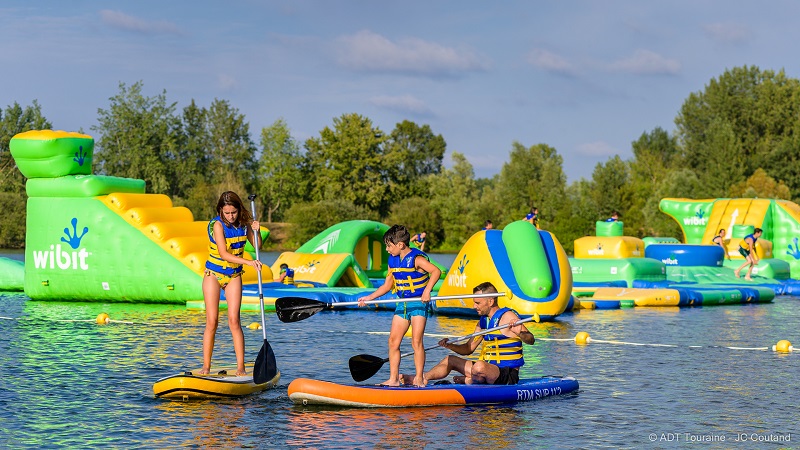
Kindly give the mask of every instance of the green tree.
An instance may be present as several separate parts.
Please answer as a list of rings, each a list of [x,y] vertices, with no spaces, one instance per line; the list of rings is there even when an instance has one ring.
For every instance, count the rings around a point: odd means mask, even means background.
[[[302,157],[299,143],[293,138],[286,122],[282,119],[278,119],[271,126],[263,128],[261,134],[261,156],[258,166],[258,190],[267,215],[267,222],[273,222],[273,215],[281,217],[280,212],[286,210],[296,201],[302,201],[304,197],[302,165]]]
[[[462,153],[455,152],[452,154],[453,166],[450,170],[446,168],[440,174],[431,176],[431,205],[440,215],[444,232],[444,239],[440,248],[448,250],[458,250],[477,230],[471,223],[477,219],[471,218],[472,208],[476,200],[476,186],[473,167]]]
[[[439,243],[443,242],[444,238],[444,230],[442,224],[442,220],[438,212],[427,199],[420,197],[409,197],[401,200],[393,205],[387,221],[388,224],[400,224],[406,226],[412,235],[423,231],[427,232],[426,251],[429,251]]]
[[[233,177],[241,180],[245,190],[250,193],[255,188],[256,170],[256,147],[250,136],[249,125],[244,115],[239,113],[238,109],[231,106],[229,102],[225,100],[215,99],[206,112],[209,146],[206,151],[210,154],[209,171],[209,180],[213,183],[220,183]]]
[[[653,229],[650,225],[651,221],[647,218],[655,214],[661,214],[658,208],[658,202],[653,203],[649,201],[655,194],[656,190],[671,170],[679,165],[680,150],[675,136],[671,136],[659,126],[649,133],[643,133],[632,145],[634,157],[629,163],[630,169],[630,203],[626,210],[624,221],[627,230],[637,230],[636,235],[647,236],[653,234]]]
[[[755,198],[771,198],[789,200],[790,196],[789,188],[782,182],[778,182],[767,174],[763,169],[759,168],[754,173],[754,174],[745,181],[731,186],[730,193],[730,197]]]
[[[347,114],[335,119],[333,129],[326,127],[320,132],[320,137],[308,139],[305,144],[307,151],[307,174],[313,174],[310,189],[310,196],[315,201],[339,198],[352,202],[354,205],[377,211],[382,218],[388,213],[391,204],[386,172],[386,162],[382,145],[386,138],[379,128],[375,127],[369,119],[357,114]]]
[[[10,152],[9,145],[10,141],[15,135],[26,131],[35,130],[51,129],[52,125],[42,114],[41,107],[35,99],[31,106],[22,107],[16,102],[12,105],[7,106],[4,111],[0,111],[0,191],[20,194],[24,194],[25,179],[16,166]]]
[[[364,207],[355,205],[351,201],[343,199],[332,199],[309,203],[296,203],[286,211],[286,220],[292,224],[289,245],[298,247],[329,227],[344,221],[353,220],[377,220],[376,214]]]
[[[630,206],[630,191],[628,185],[630,178],[628,164],[617,155],[602,163],[598,163],[593,171],[591,196],[596,207],[595,215],[596,219],[604,219],[610,216],[611,212],[615,210],[622,214],[624,222]]]
[[[727,70],[716,79],[712,79],[702,92],[692,93],[683,104],[675,121],[682,149],[682,155],[687,167],[695,171],[699,178],[704,195],[722,195],[731,185],[742,181],[753,174],[757,168],[763,167],[769,175],[784,181],[794,193],[800,188],[800,180],[792,174],[800,173],[800,163],[795,156],[800,149],[794,136],[797,129],[797,118],[800,114],[800,81],[787,77],[783,71],[760,70],[757,66],[745,66]],[[737,171],[726,174],[718,171],[732,162],[739,166]]]
[[[428,188],[425,184],[428,179],[427,175],[439,174],[442,170],[442,163],[446,147],[446,142],[442,136],[434,134],[429,125],[420,126],[413,122],[407,120],[397,124],[385,144],[386,166],[387,175],[389,180],[395,188],[393,193],[395,198],[427,195]]]
[[[174,194],[177,189],[175,161],[181,139],[181,120],[175,113],[176,103],[167,103],[166,92],[154,97],[145,97],[142,93],[143,83],[140,81],[128,87],[123,83],[119,84],[120,92],[110,99],[109,109],[98,109],[98,125],[91,127],[101,136],[96,140],[94,161],[98,172],[114,176],[143,179],[147,182],[148,192]]]
[[[509,157],[509,162],[505,163],[502,168],[496,183],[497,191],[494,196],[496,201],[502,200],[502,222],[507,223],[522,219],[530,210],[534,206],[538,207],[542,216],[552,220],[558,215],[565,195],[566,183],[566,177],[563,171],[563,159],[555,149],[545,144],[539,144],[527,147],[518,142],[514,142]],[[546,226],[541,221],[540,226]]]

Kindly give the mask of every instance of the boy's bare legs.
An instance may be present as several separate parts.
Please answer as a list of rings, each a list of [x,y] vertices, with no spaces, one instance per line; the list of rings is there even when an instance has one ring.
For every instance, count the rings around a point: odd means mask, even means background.
[[[412,340],[412,345],[414,352],[415,374],[413,381],[413,385],[417,387],[423,387],[427,385],[427,380],[424,376],[424,367],[426,358],[423,338],[427,320],[425,316],[411,316]]]
[[[388,386],[399,386],[401,382],[399,374],[400,356],[400,347],[402,340],[410,325],[410,322],[395,314],[392,321],[388,343],[390,370],[390,376],[388,380],[381,384]]]

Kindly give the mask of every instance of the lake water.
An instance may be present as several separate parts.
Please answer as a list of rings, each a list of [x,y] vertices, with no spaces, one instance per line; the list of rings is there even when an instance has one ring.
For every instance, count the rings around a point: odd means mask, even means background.
[[[173,448],[406,448],[459,449],[465,446],[484,448],[668,448],[683,447],[726,448],[800,448],[797,383],[800,370],[800,354],[724,347],[770,347],[783,338],[800,347],[800,299],[778,297],[773,303],[699,308],[643,308],[586,311],[560,316],[556,322],[530,325],[538,343],[525,347],[527,363],[521,376],[572,375],[580,381],[579,393],[509,406],[390,409],[350,409],[297,407],[287,398],[286,387],[297,376],[347,383],[352,382],[346,361],[360,352],[385,357],[390,312],[353,311],[320,313],[301,322],[284,325],[272,314],[267,315],[267,333],[283,378],[276,389],[243,399],[181,403],[155,399],[151,387],[158,378],[200,366],[204,314],[173,305],[37,302],[17,293],[0,296],[0,448]],[[474,331],[474,320],[433,316],[428,322],[427,333],[461,335]],[[214,358],[215,365],[228,365],[234,360],[229,330],[220,327]],[[598,340],[675,345],[668,347],[599,343],[580,346],[569,340],[582,330]],[[254,359],[262,345],[261,331],[245,329],[248,359]],[[446,354],[444,348],[427,352],[428,368]],[[116,322],[101,326],[93,322],[104,311]],[[243,313],[243,324],[260,321],[259,314]],[[369,382],[382,382],[388,374],[388,364]],[[413,371],[411,358],[403,358],[401,371]],[[426,346],[434,345],[438,338],[427,337]],[[410,351],[410,342],[404,342],[403,351]]]

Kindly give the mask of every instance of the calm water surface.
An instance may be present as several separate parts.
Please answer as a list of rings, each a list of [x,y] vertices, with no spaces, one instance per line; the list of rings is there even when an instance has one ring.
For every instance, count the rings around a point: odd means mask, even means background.
[[[772,304],[691,308],[643,308],[583,312],[561,316],[557,322],[530,325],[539,342],[525,348],[527,362],[521,376],[573,375],[582,385],[577,394],[503,407],[460,407],[374,410],[297,407],[289,401],[285,389],[293,378],[304,377],[351,383],[347,359],[362,352],[384,357],[391,313],[354,311],[321,313],[302,322],[283,324],[272,314],[267,316],[267,334],[283,376],[279,387],[255,396],[233,400],[182,403],[154,399],[151,386],[158,378],[200,366],[204,313],[170,305],[35,302],[20,294],[0,294],[0,447],[94,448],[101,447],[150,448],[180,447],[239,448],[491,448],[667,448],[697,446],[708,448],[800,448],[797,383],[800,353],[780,354],[769,351],[728,349],[720,346],[770,347],[783,338],[800,347],[799,299],[777,298]],[[433,317],[426,332],[461,335],[473,332],[473,320]],[[676,345],[664,347],[595,343],[585,346],[550,339],[571,339],[582,330],[596,339]],[[214,364],[230,364],[235,360],[228,329],[218,331]],[[261,331],[245,329],[248,359],[254,359],[261,345]],[[103,311],[118,322],[98,327],[93,320]],[[443,349],[428,351],[429,367],[446,354]],[[259,314],[245,313],[243,324],[260,321]],[[388,364],[371,381],[382,382],[388,374]],[[403,358],[402,371],[414,370],[411,358]],[[425,345],[433,345],[439,338],[427,337]],[[746,441],[734,441],[742,433]],[[781,443],[763,442],[783,438]]]

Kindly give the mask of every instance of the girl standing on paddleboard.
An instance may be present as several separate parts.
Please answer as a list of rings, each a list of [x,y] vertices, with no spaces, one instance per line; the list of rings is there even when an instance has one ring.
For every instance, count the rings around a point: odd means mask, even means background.
[[[259,229],[259,224],[244,206],[239,196],[230,190],[220,196],[216,209],[218,215],[208,223],[209,253],[202,285],[206,314],[206,325],[203,338],[203,365],[200,374],[210,373],[211,362],[219,316],[220,291],[224,288],[228,309],[228,322],[232,335],[237,364],[237,375],[245,375],[244,354],[245,344],[240,319],[240,310],[242,298],[242,277],[243,265],[250,265],[260,272],[262,264],[257,260],[248,260],[243,258],[245,246],[247,239],[255,247],[260,246],[260,238],[253,230]]]

